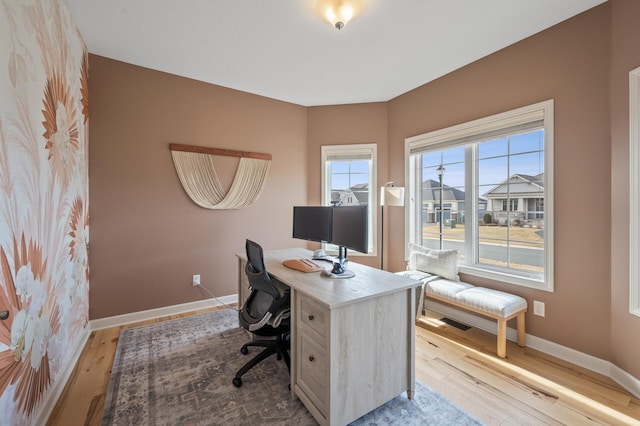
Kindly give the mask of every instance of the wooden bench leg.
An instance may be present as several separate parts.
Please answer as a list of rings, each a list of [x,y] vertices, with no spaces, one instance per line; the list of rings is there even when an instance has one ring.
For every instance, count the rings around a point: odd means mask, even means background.
[[[502,358],[506,358],[506,334],[507,329],[506,324],[506,319],[498,319],[497,324],[497,353],[498,357]]]
[[[526,345],[525,322],[525,310],[517,315],[517,342],[520,347],[525,347]]]

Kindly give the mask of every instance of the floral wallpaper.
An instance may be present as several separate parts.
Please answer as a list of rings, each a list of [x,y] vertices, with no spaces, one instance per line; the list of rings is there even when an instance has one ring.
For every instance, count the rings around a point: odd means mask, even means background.
[[[89,247],[88,186],[88,53],[64,0],[0,0],[0,311],[9,311],[9,318],[0,322],[0,423],[5,424],[30,424],[62,371],[67,367],[88,325]]]

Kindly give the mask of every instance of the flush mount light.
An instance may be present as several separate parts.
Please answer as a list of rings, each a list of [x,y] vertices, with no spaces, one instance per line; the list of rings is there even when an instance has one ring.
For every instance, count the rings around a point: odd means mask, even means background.
[[[363,1],[361,0],[317,0],[316,9],[321,16],[333,25],[336,29],[340,30],[361,10]]]

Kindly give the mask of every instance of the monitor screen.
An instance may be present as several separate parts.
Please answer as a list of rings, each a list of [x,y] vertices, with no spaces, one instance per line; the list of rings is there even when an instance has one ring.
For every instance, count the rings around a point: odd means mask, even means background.
[[[364,253],[368,253],[368,221],[367,206],[339,206],[333,208],[332,230],[331,243]]]
[[[293,238],[321,242],[330,242],[332,234],[332,208],[328,206],[293,206]]]

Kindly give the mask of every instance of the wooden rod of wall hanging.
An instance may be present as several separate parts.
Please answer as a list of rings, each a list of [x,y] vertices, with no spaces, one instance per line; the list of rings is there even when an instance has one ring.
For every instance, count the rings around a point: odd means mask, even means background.
[[[173,151],[182,151],[199,153],[225,156],[242,157],[267,160],[272,160],[272,155],[267,153],[261,153],[215,148],[196,146],[177,144],[170,144],[169,149]]]

